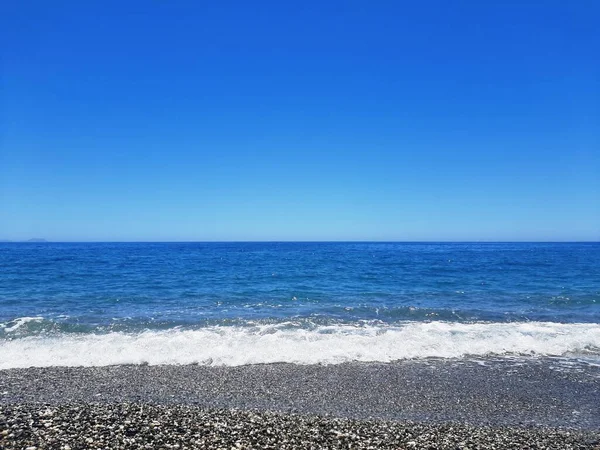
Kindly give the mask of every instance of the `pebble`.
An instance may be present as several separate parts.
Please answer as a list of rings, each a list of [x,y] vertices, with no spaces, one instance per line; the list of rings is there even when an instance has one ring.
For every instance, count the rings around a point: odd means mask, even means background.
[[[49,428],[41,426],[46,406],[34,403],[6,404],[0,406],[0,448],[8,450],[17,449],[59,448],[63,450],[87,447],[95,443],[98,447],[138,449],[160,448],[181,449],[219,448],[236,450],[241,448],[264,449],[312,449],[316,448],[355,449],[473,449],[520,449],[527,448],[571,450],[596,449],[600,432],[543,427],[479,426],[454,423],[425,423],[402,421],[362,420],[310,415],[287,414],[255,410],[209,409],[191,405],[167,405],[128,403],[67,403],[56,406],[53,416],[57,425]],[[160,427],[148,426],[154,423],[162,423]]]
[[[192,365],[188,366],[138,366],[134,365],[72,368],[60,367],[0,370],[0,392],[11,393],[0,397],[0,404],[23,403],[44,403],[47,407],[46,415],[54,420],[54,405],[66,402],[145,402],[161,404],[190,404],[207,407],[270,410],[358,419],[405,420],[515,426],[533,425],[593,429],[600,429],[600,366],[582,364],[564,369],[555,359],[534,357],[526,360],[490,359],[484,362],[461,359],[405,361],[387,364],[375,363],[352,363],[333,365],[266,364],[229,367]]]

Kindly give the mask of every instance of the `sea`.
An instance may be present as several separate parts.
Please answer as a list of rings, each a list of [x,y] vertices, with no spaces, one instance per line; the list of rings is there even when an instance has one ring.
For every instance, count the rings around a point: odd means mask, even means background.
[[[246,242],[240,243],[0,243],[0,369],[57,366],[102,366],[120,364],[191,364],[231,366],[266,363],[335,364],[350,362],[391,362],[409,359],[444,358],[490,359],[499,357],[522,358],[552,357],[600,365],[600,243],[504,243]]]

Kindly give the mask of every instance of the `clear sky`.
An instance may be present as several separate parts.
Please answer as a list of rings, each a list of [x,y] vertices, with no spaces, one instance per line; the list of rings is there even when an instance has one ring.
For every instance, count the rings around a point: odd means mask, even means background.
[[[103,240],[600,240],[600,2],[596,1],[307,1],[23,1],[4,2],[0,8],[1,81],[0,138],[0,239]]]

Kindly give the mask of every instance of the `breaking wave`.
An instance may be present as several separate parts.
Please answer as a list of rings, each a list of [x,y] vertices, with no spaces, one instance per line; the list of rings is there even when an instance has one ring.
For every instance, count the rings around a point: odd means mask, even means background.
[[[262,363],[333,364],[355,361],[374,362],[390,362],[398,360],[430,357],[447,358],[474,356],[517,354],[522,355],[600,355],[600,325],[586,323],[564,324],[548,322],[488,323],[458,323],[435,321],[431,322],[408,322],[394,325],[352,324],[321,325],[310,328],[294,326],[288,322],[276,324],[245,326],[212,326],[196,329],[182,329],[156,330],[131,333],[111,332],[102,334],[62,333],[0,340],[0,369],[55,366],[102,366],[120,364],[193,364],[233,366]]]

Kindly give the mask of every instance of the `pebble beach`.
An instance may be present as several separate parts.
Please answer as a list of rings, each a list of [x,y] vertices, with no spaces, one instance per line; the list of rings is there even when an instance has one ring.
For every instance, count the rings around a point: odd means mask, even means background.
[[[489,449],[596,449],[600,448],[600,368],[582,365],[578,370],[561,371],[560,360],[543,358],[519,362],[514,360],[478,361],[454,360],[408,361],[391,364],[294,365],[278,364],[233,367],[181,366],[122,366],[75,368],[59,367],[0,370],[0,448],[13,449],[154,448],[295,449],[345,448],[352,449]]]
[[[127,449],[165,448],[176,449],[430,449],[596,449],[600,445],[597,434],[548,428],[480,427],[456,424],[436,424],[367,420],[362,421],[339,418],[284,414],[268,412],[229,410],[208,410],[193,406],[133,404],[129,403],[103,404],[67,403],[56,407],[28,404],[4,406],[0,409],[1,446],[6,449],[33,449],[51,448],[69,450],[92,448]]]

